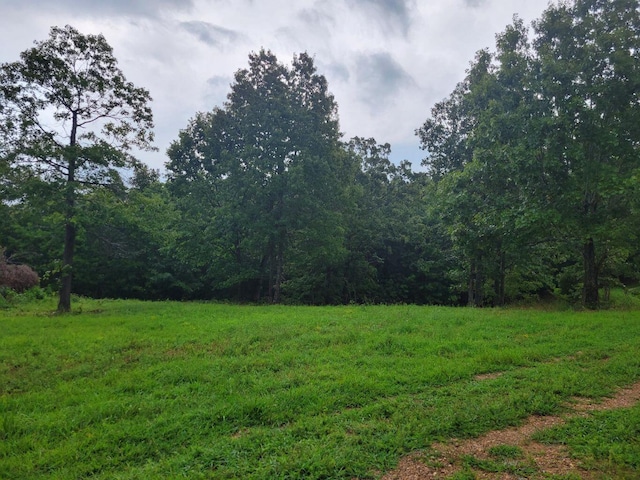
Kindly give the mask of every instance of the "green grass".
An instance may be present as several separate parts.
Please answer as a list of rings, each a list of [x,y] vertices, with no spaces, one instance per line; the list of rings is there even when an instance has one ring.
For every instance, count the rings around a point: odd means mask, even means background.
[[[404,306],[299,307],[77,300],[74,308],[82,312],[61,317],[48,314],[55,307],[51,300],[0,311],[0,478],[32,479],[269,478],[374,478],[393,467],[403,454],[428,447],[434,440],[467,437],[516,424],[529,415],[557,413],[571,396],[599,397],[640,379],[640,311],[581,312],[548,312],[500,309],[486,310]],[[476,380],[477,373],[505,372],[497,378]]]
[[[488,452],[491,458],[487,459],[482,459],[469,455],[463,456],[463,469],[460,473],[471,477],[476,478],[472,470],[480,470],[485,472],[498,473],[508,473],[518,478],[531,478],[539,472],[535,464],[528,459],[524,458],[524,453],[519,447],[508,445],[499,445],[490,448]]]
[[[497,459],[517,459],[523,457],[523,453],[521,449],[516,446],[509,445],[503,444],[505,445],[499,445],[492,447],[488,450],[489,455]]]
[[[566,424],[537,434],[536,439],[542,442],[567,445],[572,454],[585,468],[601,472],[601,479],[637,479],[640,471],[640,404],[632,408],[598,412],[584,418],[574,418]]]
[[[530,478],[538,473],[538,468],[532,463],[526,460],[501,458],[489,459],[481,459],[471,456],[466,456],[463,460],[464,469],[463,472],[469,472],[473,469],[494,473],[509,473],[516,476],[516,478]]]

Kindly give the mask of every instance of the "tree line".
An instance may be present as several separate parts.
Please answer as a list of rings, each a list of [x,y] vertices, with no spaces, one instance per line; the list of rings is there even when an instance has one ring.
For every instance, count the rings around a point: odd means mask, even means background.
[[[53,28],[49,39],[22,53],[20,61],[1,65],[0,76],[0,242],[12,262],[28,264],[41,274],[43,283],[60,288],[60,311],[70,309],[70,291],[89,296],[336,304],[353,302],[500,305],[527,297],[561,294],[596,309],[610,287],[635,283],[640,277],[640,182],[640,7],[637,0],[578,0],[550,5],[529,30],[518,17],[496,37],[495,49],[480,50],[450,95],[434,106],[416,133],[425,152],[424,171],[413,171],[408,161],[397,165],[389,160],[391,146],[371,138],[344,139],[339,129],[338,106],[311,56],[303,52],[284,65],[268,49],[249,54],[248,67],[237,71],[226,102],[210,112],[196,113],[169,148],[165,180],[130,155],[131,147],[153,148],[150,93],[127,82],[103,36],[84,36],[71,27]]]

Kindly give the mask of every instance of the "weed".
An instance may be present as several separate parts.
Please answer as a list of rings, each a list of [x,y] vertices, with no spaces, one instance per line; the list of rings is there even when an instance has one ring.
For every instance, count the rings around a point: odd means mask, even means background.
[[[496,445],[498,446],[491,447],[488,451],[489,455],[495,458],[500,459],[517,459],[523,457],[523,453],[521,448],[516,446],[510,445]]]
[[[516,461],[512,458],[501,458],[498,460],[491,460],[481,459],[471,456],[465,456],[463,459],[463,464],[466,468],[480,470],[487,472],[498,473],[509,473],[521,477],[527,478],[535,474],[538,470],[536,466],[528,462]]]
[[[467,468],[463,470],[458,472],[450,476],[448,480],[476,480],[477,478],[476,474],[471,470]]]

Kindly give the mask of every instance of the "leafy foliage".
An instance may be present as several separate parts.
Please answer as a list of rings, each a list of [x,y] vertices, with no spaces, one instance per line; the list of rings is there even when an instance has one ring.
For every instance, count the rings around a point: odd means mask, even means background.
[[[497,38],[495,55],[484,49],[478,53],[467,74],[448,99],[434,106],[431,117],[417,133],[429,155],[425,160],[433,179],[442,184],[443,214],[467,273],[459,276],[467,281],[469,305],[482,305],[489,294],[495,303],[502,303],[513,288],[505,285],[507,279],[521,278],[537,292],[554,289],[553,272],[582,263],[582,301],[587,308],[598,308],[600,286],[623,273],[625,265],[633,255],[638,221],[636,185],[628,179],[636,177],[640,164],[638,129],[634,126],[640,111],[635,87],[640,79],[638,48],[640,41],[640,10],[636,1],[606,2],[595,0],[580,0],[550,6],[534,25],[535,36],[530,43],[528,31],[518,18]]]
[[[102,35],[83,35],[72,27],[52,27],[49,39],[37,42],[34,47],[23,52],[19,61],[3,64],[0,68],[0,140],[3,160],[19,173],[28,172],[32,176],[54,187],[61,195],[65,230],[59,310],[67,312],[70,308],[71,283],[76,232],[76,200],[78,193],[89,187],[106,183],[116,185],[121,182],[117,169],[136,163],[127,153],[132,147],[149,148],[152,140],[152,113],[147,104],[150,100],[148,92],[128,82],[119,69],[111,48]]]
[[[203,299],[316,304],[401,303],[489,306],[554,298],[591,308],[610,305],[612,290],[636,286],[640,278],[640,144],[638,88],[640,84],[640,11],[637,0],[579,0],[551,4],[530,29],[518,17],[496,36],[495,48],[479,50],[464,77],[448,97],[436,104],[416,134],[426,153],[423,172],[413,172],[408,162],[392,163],[390,145],[359,136],[346,141],[339,130],[337,103],[310,55],[303,52],[284,65],[267,49],[249,55],[248,66],[237,71],[226,102],[209,112],[197,112],[168,150],[167,182],[131,157],[131,148],[149,148],[152,137],[149,93],[126,82],[103,36],[84,36],[71,27],[53,28],[49,39],[22,53],[20,61],[2,65],[0,76],[0,235],[9,255],[43,273],[43,286],[60,288],[60,310],[70,308],[71,274],[79,281],[73,291],[96,297]]]
[[[249,69],[239,70],[224,108],[196,116],[169,150],[169,185],[188,221],[182,240],[186,253],[211,281],[214,289],[236,291],[238,298],[279,302],[284,294],[293,299],[315,303],[338,302],[342,295],[338,271],[345,253],[342,213],[349,204],[347,186],[355,172],[348,156],[340,149],[336,105],[324,77],[316,74],[312,59],[306,53],[294,58],[291,68],[281,65],[272,53],[263,50],[249,56]],[[206,239],[204,243],[199,239],[191,246],[196,231]]]

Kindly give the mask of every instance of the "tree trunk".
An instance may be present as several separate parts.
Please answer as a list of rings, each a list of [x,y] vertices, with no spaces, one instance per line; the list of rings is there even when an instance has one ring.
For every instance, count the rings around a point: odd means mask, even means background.
[[[273,280],[271,301],[275,304],[280,303],[281,299],[281,286],[284,279],[284,260],[286,237],[286,227],[283,220],[284,208],[284,193],[282,189],[278,192],[277,200],[273,208],[274,211],[276,234],[274,249],[274,256],[272,266],[272,276]],[[285,171],[283,162],[278,165],[278,176],[281,177]]]
[[[470,266],[468,286],[468,299],[467,306],[471,307],[475,306],[475,263],[472,261]]]
[[[260,265],[258,279],[254,296],[254,301],[259,302],[262,300],[263,290],[265,279],[265,274],[263,273],[268,263],[268,258],[264,255],[261,260]],[[267,283],[267,287],[269,287],[270,277],[268,275],[266,279]],[[271,291],[268,291],[269,296]]]
[[[503,250],[499,249],[498,253],[499,265],[499,269],[495,283],[496,305],[501,306],[505,305],[505,279],[506,273],[505,258],[505,254]]]
[[[284,268],[283,263],[283,257],[282,252],[276,256],[276,269],[274,285],[273,290],[273,303],[279,303],[281,299],[281,286],[283,279],[283,272]]]
[[[73,112],[69,149],[67,153],[69,155],[68,162],[67,182],[65,196],[66,209],[65,214],[65,232],[62,271],[61,286],[59,294],[59,301],[57,310],[60,314],[71,311],[71,295],[73,271],[73,262],[76,234],[76,228],[74,223],[75,211],[75,178],[76,156],[75,145],[76,147],[77,121],[77,112]]]
[[[594,310],[599,307],[598,273],[598,269],[596,261],[595,248],[593,238],[589,238],[587,242],[583,245],[582,254],[583,254],[584,268],[583,304],[586,308]]]
[[[476,266],[475,290],[476,288],[475,295],[475,301],[477,307],[482,307],[484,303],[484,295],[483,291],[484,281],[483,270],[481,266]],[[477,265],[482,265],[480,260]]]
[[[272,261],[271,274],[271,302],[275,304],[280,303],[281,299],[281,286],[284,279],[284,232],[279,232],[275,247],[274,248],[274,253]]]
[[[65,228],[64,251],[63,256],[62,271],[61,288],[59,294],[58,312],[63,313],[71,311],[71,297],[73,259],[74,253],[76,230],[71,218],[67,218]]]
[[[478,307],[482,305],[483,301],[483,279],[481,266],[482,262],[481,258],[478,256],[471,263],[468,288],[468,306],[473,307]]]

